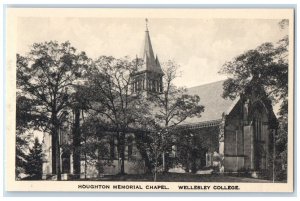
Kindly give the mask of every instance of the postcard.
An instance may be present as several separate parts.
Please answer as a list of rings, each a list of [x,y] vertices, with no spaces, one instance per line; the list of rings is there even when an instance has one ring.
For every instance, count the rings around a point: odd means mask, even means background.
[[[5,187],[7,191],[129,192],[293,192],[294,178],[294,134],[293,130],[294,120],[294,8],[241,9],[163,8],[158,9],[138,8],[19,8],[7,7],[6,12],[6,80]]]

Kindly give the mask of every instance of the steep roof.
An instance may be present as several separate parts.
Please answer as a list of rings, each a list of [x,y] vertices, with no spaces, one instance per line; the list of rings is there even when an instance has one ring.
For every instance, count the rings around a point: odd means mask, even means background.
[[[144,45],[142,52],[141,58],[143,59],[144,63],[144,65],[137,71],[146,71],[155,72],[161,74],[163,74],[159,61],[157,57],[155,58],[152,46],[149,32],[148,27],[145,32],[145,36]]]
[[[185,120],[183,124],[191,124],[209,121],[218,120],[222,118],[222,116],[223,112],[227,112],[235,103],[235,101],[229,99],[225,99],[221,96],[223,92],[223,84],[224,80],[220,81],[189,88],[187,89],[187,93],[191,95],[198,95],[200,98],[200,104],[204,106],[204,112],[202,113],[200,118],[198,117],[189,118]]]

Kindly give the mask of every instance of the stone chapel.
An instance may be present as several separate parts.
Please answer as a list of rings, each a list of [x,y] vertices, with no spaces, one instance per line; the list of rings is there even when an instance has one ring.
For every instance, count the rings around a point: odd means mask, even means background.
[[[196,160],[190,162],[192,167],[196,170],[209,167],[218,166],[224,172],[234,172],[246,170],[259,171],[268,169],[268,160],[271,156],[272,152],[272,140],[277,128],[277,120],[270,101],[266,96],[259,96],[257,91],[264,89],[250,90],[247,94],[241,95],[234,100],[230,100],[222,98],[223,86],[223,81],[218,81],[209,84],[188,88],[187,93],[193,95],[198,95],[205,110],[201,115],[201,117],[189,118],[177,127],[177,132],[189,132],[193,137],[193,144],[201,143],[205,145],[198,154]],[[159,93],[163,92],[163,73],[157,54],[155,57],[148,28],[146,27],[142,58],[145,64],[133,75],[132,91],[136,91],[141,90]],[[137,147],[133,136],[131,136],[131,142],[126,147],[125,173],[130,174],[142,174],[146,172],[145,162],[142,158]],[[119,174],[120,161],[116,153],[117,151],[113,139],[110,144],[111,154],[104,160],[110,160],[110,164],[105,166],[101,174],[106,175]],[[74,172],[73,167],[72,152],[66,152],[62,151],[61,158],[61,163],[62,179],[68,179]],[[51,136],[47,135],[44,141],[44,150],[46,155],[44,160],[43,169],[43,178],[47,179],[51,173]],[[99,172],[93,163],[86,164],[82,158],[81,163],[80,178],[91,178],[99,176]],[[170,154],[170,158],[176,158],[176,146],[173,146]],[[219,158],[216,164],[214,159],[217,155]],[[176,170],[175,166],[171,168]]]

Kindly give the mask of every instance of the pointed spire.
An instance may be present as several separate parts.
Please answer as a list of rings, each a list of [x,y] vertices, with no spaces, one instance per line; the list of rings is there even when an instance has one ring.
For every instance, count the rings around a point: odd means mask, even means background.
[[[156,59],[155,59],[157,67],[161,68],[159,60],[157,54],[156,55]]]
[[[149,58],[145,53],[144,58],[144,62],[146,66],[148,65],[150,60],[149,59]]]
[[[163,74],[162,70],[160,66],[161,65],[157,65],[157,62],[155,57],[154,54],[151,41],[149,32],[148,27],[148,20],[147,18],[145,19],[146,25],[145,38],[144,42],[144,46],[142,52],[141,58],[143,59],[144,63],[143,68],[140,70],[145,70],[154,72],[158,73]]]
[[[145,56],[145,55],[150,58],[152,59],[153,58],[154,60],[154,55],[152,46],[149,32],[148,27],[145,32],[145,41],[144,48],[144,52],[143,56]]]
[[[149,19],[145,18],[146,26],[146,31],[148,31],[148,20]]]

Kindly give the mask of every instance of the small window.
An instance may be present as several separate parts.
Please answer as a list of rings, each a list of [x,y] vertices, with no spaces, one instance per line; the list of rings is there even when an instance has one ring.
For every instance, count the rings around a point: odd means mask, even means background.
[[[131,159],[133,151],[133,147],[132,143],[128,145],[128,159]]]
[[[155,84],[156,84],[154,79],[152,82],[152,91],[156,92],[155,91],[156,87]]]
[[[115,149],[114,138],[112,138],[112,140],[110,142],[110,159],[115,159]]]

